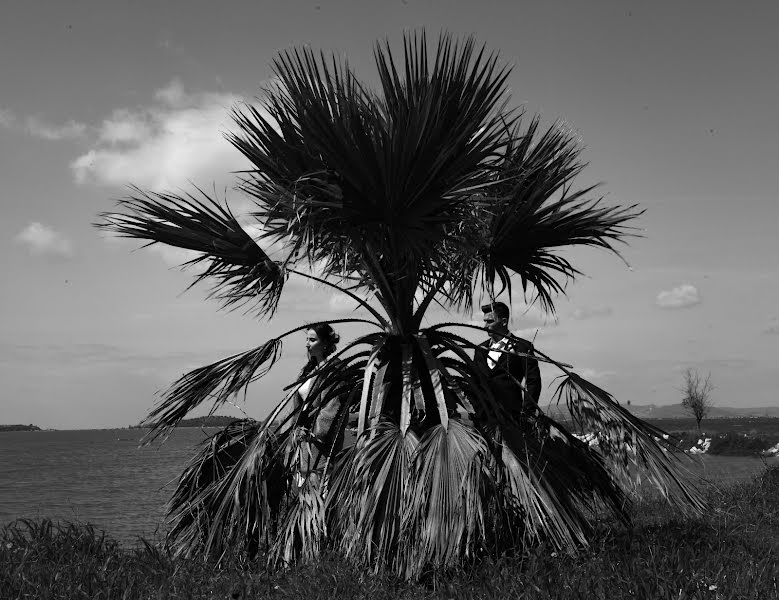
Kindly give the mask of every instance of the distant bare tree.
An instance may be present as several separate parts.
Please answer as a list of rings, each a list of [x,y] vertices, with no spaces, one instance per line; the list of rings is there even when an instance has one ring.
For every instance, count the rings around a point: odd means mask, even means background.
[[[696,420],[697,426],[700,433],[701,430],[701,422],[710,412],[713,406],[711,398],[711,393],[714,387],[711,381],[711,375],[709,372],[704,380],[696,369],[689,368],[684,371],[684,388],[681,390],[685,395],[682,401],[682,405],[686,412]]]

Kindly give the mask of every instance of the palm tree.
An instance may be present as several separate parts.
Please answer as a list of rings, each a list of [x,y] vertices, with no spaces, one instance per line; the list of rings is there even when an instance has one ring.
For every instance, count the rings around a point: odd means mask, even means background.
[[[273,61],[277,80],[266,92],[263,109],[249,105],[233,109],[237,131],[227,136],[253,167],[241,173],[238,188],[254,202],[262,234],[255,242],[223,201],[200,190],[189,194],[152,193],[137,189],[98,225],[117,234],[199,252],[186,266],[200,265],[195,281],[212,281],[212,295],[228,307],[243,306],[261,318],[274,315],[289,277],[309,278],[350,296],[370,317],[331,320],[363,323],[367,332],[344,346],[318,373],[310,398],[319,399],[295,409],[285,397],[264,421],[239,420],[207,440],[183,473],[169,505],[171,545],[187,556],[218,556],[232,551],[264,552],[275,565],[314,559],[329,546],[356,563],[415,579],[428,567],[444,567],[512,545],[545,541],[565,551],[586,545],[592,516],[605,510],[629,521],[631,482],[641,475],[655,483],[666,498],[685,510],[700,511],[704,504],[659,430],[636,418],[606,392],[539,350],[535,358],[557,366],[562,374],[556,393],[577,425],[597,433],[599,446],[589,447],[552,419],[541,415],[533,423],[516,420],[495,397],[471,357],[473,346],[462,329],[479,327],[449,322],[422,327],[431,305],[470,311],[476,296],[512,295],[512,280],[552,313],[555,298],[579,272],[558,250],[574,246],[594,246],[617,252],[613,244],[632,234],[628,223],[642,212],[635,207],[606,207],[590,188],[576,190],[571,184],[583,167],[576,138],[558,123],[543,131],[538,119],[507,108],[506,81],[510,71],[471,39],[460,42],[444,33],[430,57],[424,33],[405,36],[402,61],[384,43],[374,47],[379,83],[377,91],[360,82],[346,63],[306,49],[283,52]],[[248,351],[192,371],[174,383],[148,417],[152,438],[170,431],[187,413],[208,401],[214,410],[266,373],[280,357],[282,340],[302,326]],[[333,397],[343,399],[334,427],[339,434],[355,414],[357,441],[340,452],[325,449],[318,458],[321,477],[296,478],[313,419]],[[275,259],[264,249],[272,246],[284,249]]]

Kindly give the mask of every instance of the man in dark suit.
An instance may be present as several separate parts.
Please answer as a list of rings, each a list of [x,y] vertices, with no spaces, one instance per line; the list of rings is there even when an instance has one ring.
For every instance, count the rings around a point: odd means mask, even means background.
[[[531,357],[533,350],[532,342],[511,336],[508,324],[510,313],[508,306],[500,301],[481,306],[484,317],[485,328],[489,331],[489,339],[481,344],[474,354],[474,361],[487,377],[492,391],[499,403],[514,416],[518,418],[534,417],[539,411],[538,404],[542,386],[540,372],[537,360]]]

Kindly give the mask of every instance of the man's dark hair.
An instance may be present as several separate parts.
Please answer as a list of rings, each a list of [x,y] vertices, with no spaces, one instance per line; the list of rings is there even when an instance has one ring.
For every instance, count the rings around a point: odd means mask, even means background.
[[[501,319],[509,319],[510,315],[510,311],[508,307],[505,303],[501,302],[495,302],[493,303],[489,303],[481,306],[482,312],[486,314],[491,312],[494,313],[495,317]]]

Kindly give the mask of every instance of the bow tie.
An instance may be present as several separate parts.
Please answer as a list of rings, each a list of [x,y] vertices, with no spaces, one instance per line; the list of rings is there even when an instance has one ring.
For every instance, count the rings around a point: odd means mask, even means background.
[[[490,349],[487,360],[488,366],[491,369],[495,368],[499,359],[508,346],[508,341],[505,337],[497,342],[492,342],[489,347]]]

